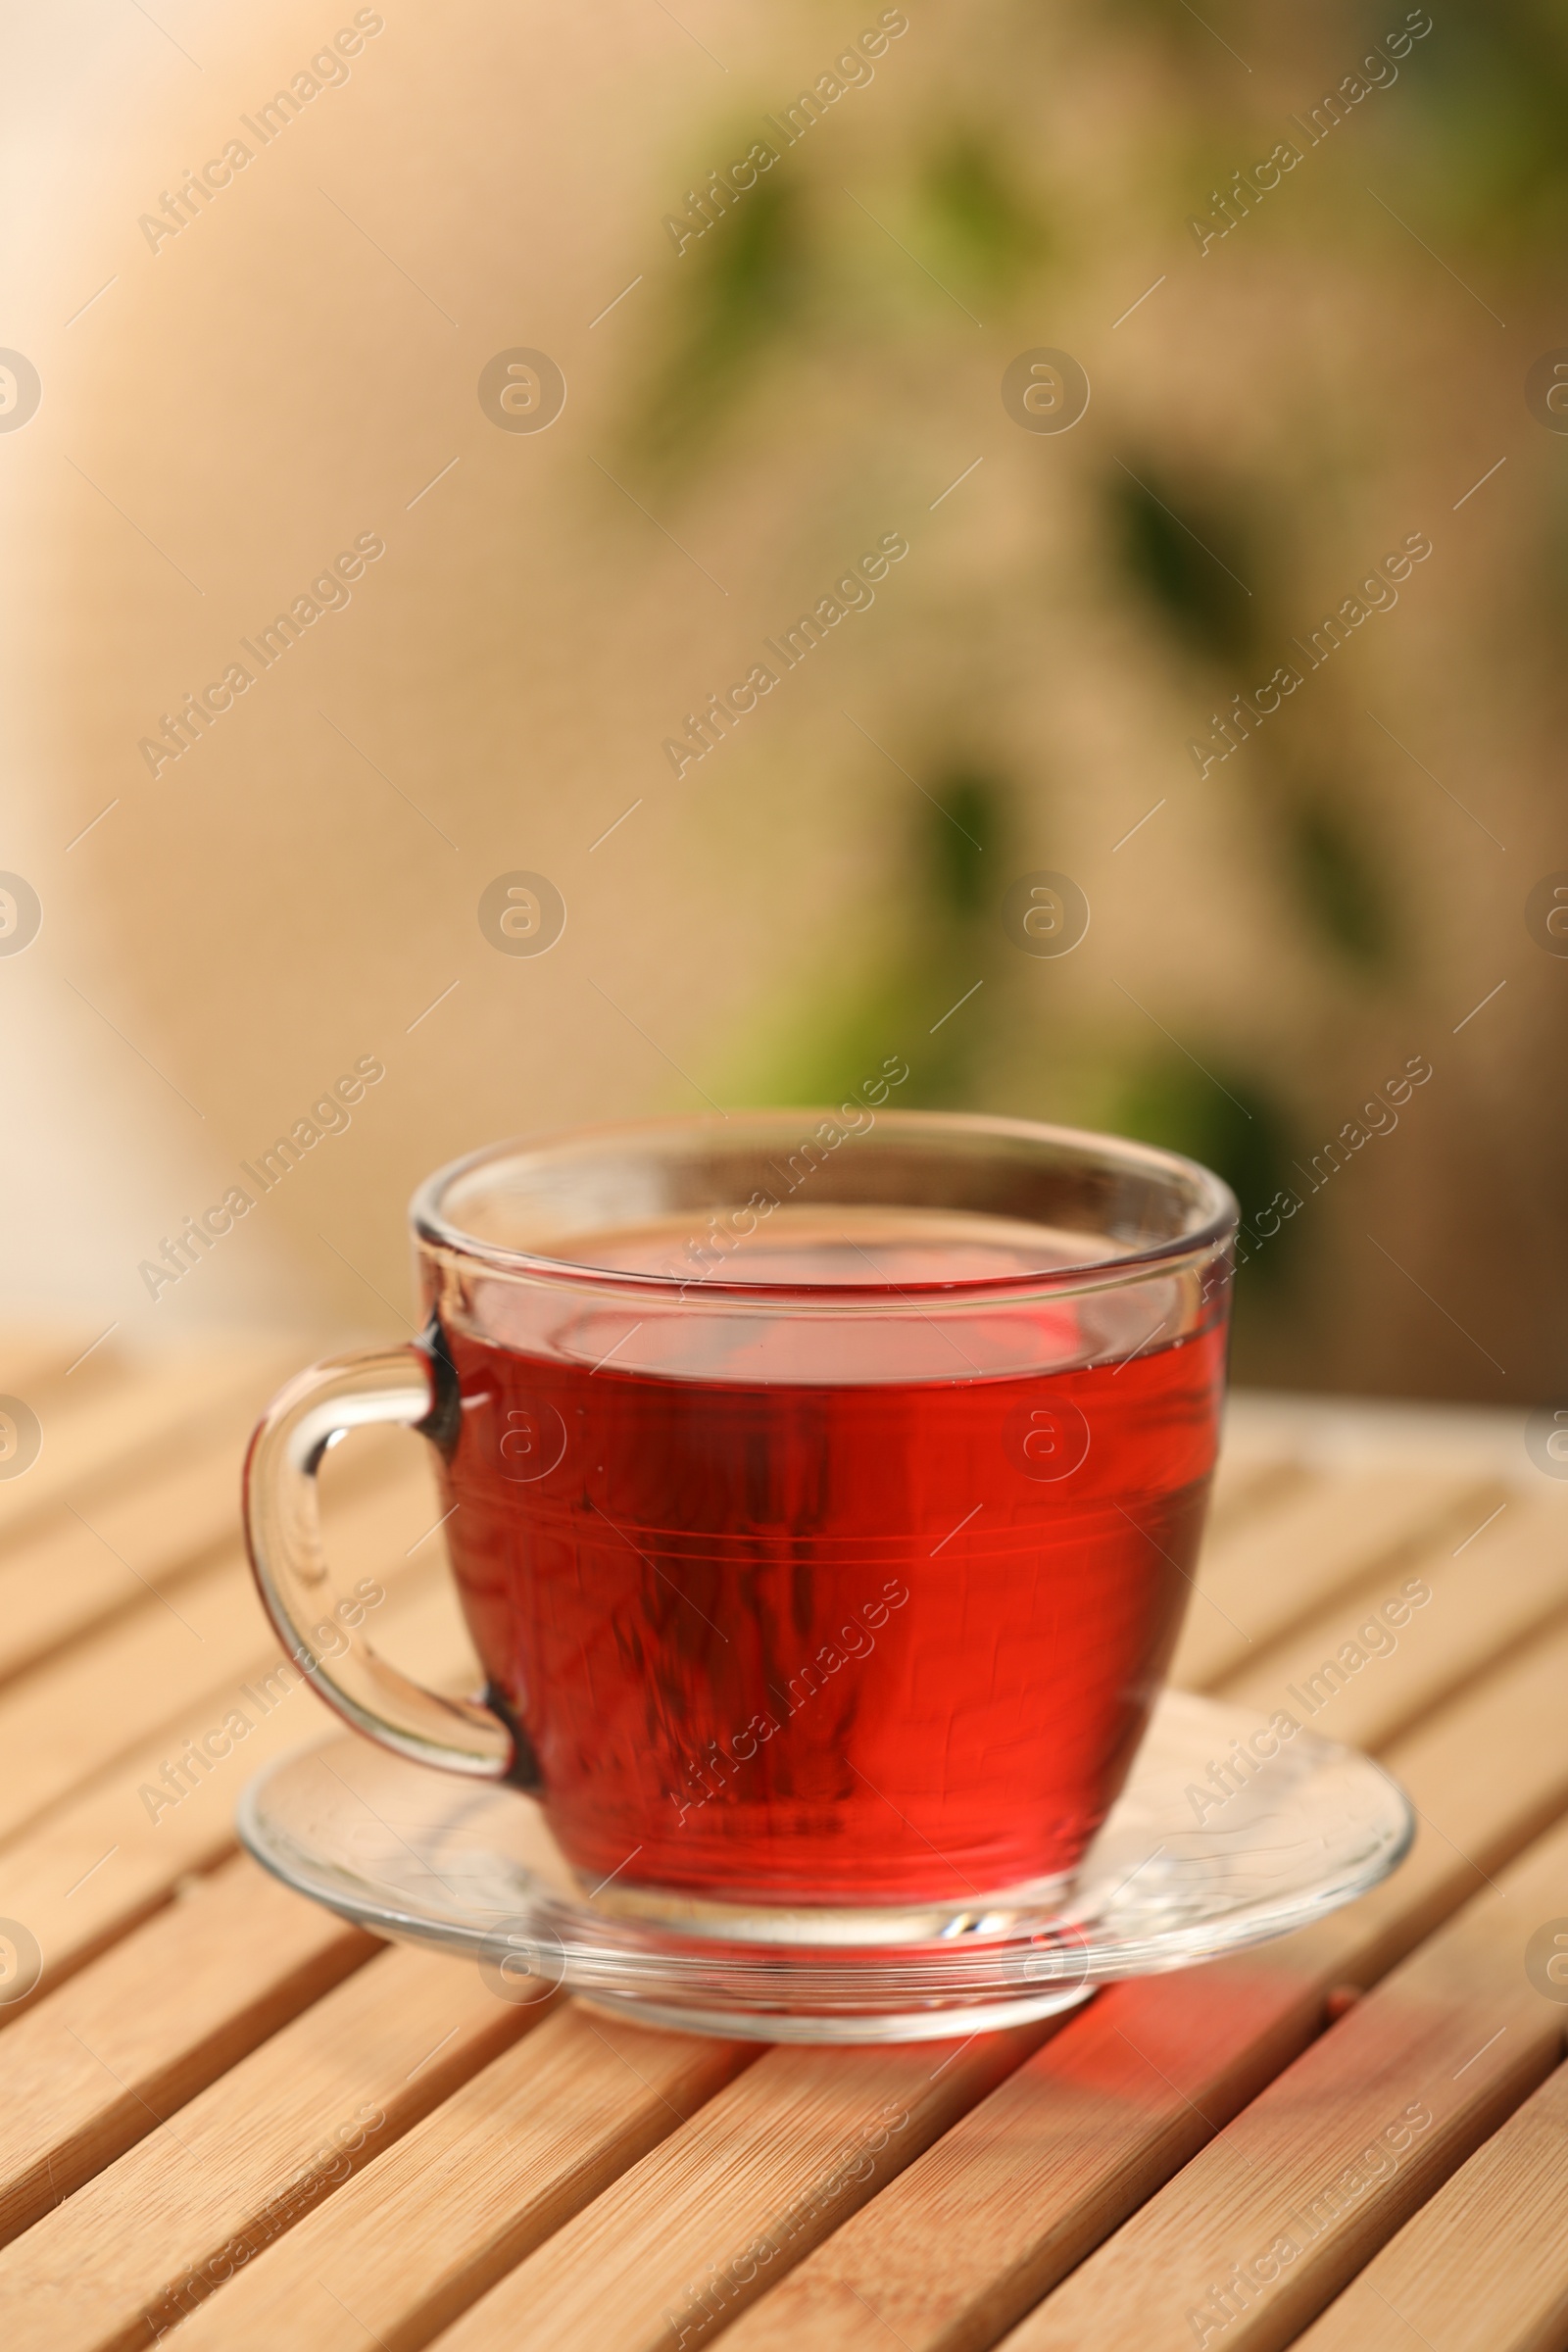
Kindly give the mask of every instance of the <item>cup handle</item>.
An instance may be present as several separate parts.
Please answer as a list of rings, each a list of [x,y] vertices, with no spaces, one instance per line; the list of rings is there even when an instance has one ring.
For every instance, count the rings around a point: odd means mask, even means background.
[[[476,1699],[449,1698],[426,1690],[378,1657],[368,1641],[333,1615],[319,1520],[317,1476],[326,1450],[355,1428],[383,1423],[411,1427],[439,1446],[456,1438],[457,1389],[438,1342],[434,1348],[407,1344],[326,1359],[300,1373],[275,1396],[252,1437],[244,1469],[243,1501],[247,1545],[263,1604],[285,1649],[326,1702],[356,1729],[414,1761],[486,1781],[519,1780],[519,1742],[499,1711]],[[317,1647],[329,1633],[349,1644],[328,1663]]]

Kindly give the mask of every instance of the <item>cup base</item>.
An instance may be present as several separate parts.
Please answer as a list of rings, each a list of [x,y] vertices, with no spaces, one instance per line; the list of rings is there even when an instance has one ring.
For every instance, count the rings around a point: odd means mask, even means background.
[[[831,2046],[962,2040],[980,2032],[998,2032],[1043,2021],[1086,2002],[1098,1987],[1092,1984],[1074,1984],[1030,1997],[966,2006],[959,2016],[949,2008],[891,2010],[878,2014],[831,2017],[803,2013],[726,2011],[720,2019],[711,2009],[683,2007],[611,1995],[577,1995],[581,2007],[621,2021],[667,2031],[744,2040]]]
[[[583,1897],[602,1915],[679,1936],[787,1946],[869,1948],[1012,1936],[1024,1925],[1056,1913],[1067,1899],[1076,1874],[1068,1872],[971,1896],[963,1903],[925,1902],[890,1904],[771,1906],[758,1902],[728,1903],[649,1886],[612,1885]]]

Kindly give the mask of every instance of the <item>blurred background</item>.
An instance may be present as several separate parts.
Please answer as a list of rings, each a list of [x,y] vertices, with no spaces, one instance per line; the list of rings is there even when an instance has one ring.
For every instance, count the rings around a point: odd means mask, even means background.
[[[403,1205],[424,1172],[496,1135],[628,1114],[835,1098],[897,1055],[911,1072],[901,1099],[1102,1126],[1193,1152],[1230,1179],[1246,1214],[1234,1370],[1255,1386],[1536,1404],[1563,1382],[1568,825],[1560,781],[1568,567],[1568,29],[1543,0],[1286,7],[1277,0],[979,0],[963,9],[727,0],[464,0],[461,6],[69,0],[7,14],[0,478],[6,536],[0,1025],[7,1064],[0,1274],[24,1320],[59,1313],[133,1346],[218,1320],[295,1326],[314,1343],[401,1328],[413,1310]],[[236,1186],[256,1204],[210,1248],[178,1237]]]

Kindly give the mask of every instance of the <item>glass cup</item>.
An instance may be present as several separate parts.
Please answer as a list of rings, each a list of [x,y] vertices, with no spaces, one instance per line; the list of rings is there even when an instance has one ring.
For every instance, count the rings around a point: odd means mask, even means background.
[[[1220,1181],[1190,1161],[1131,1142],[995,1117],[885,1110],[872,1088],[832,1113],[767,1110],[613,1127],[491,1147],[437,1173],[416,1195],[412,1217],[427,1326],[419,1342],[338,1358],[302,1372],[277,1397],[254,1436],[245,1477],[251,1559],[273,1626],[321,1694],[355,1727],[408,1758],[529,1791],[596,1906],[687,1934],[843,1937],[858,1924],[1038,1908],[1057,1898],[1120,1789],[1165,1672],[1191,1586],[1218,1441],[1236,1204]],[[314,1482],[325,1449],[350,1429],[386,1420],[419,1430],[438,1462],[453,1574],[488,1684],[482,1701],[432,1694],[379,1658],[363,1631],[329,1659],[311,1647],[327,1586]]]

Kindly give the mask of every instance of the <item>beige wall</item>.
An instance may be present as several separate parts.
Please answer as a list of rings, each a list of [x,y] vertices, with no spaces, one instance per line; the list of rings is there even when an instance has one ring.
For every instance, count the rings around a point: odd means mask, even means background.
[[[1249,1368],[1284,1382],[1499,1396],[1548,1383],[1556,1341],[1533,1270],[1559,1259],[1563,1120],[1545,1067],[1564,971],[1524,935],[1523,893],[1557,860],[1550,640],[1535,594],[1561,444],[1530,422],[1517,382],[1551,330],[1525,283],[1502,329],[1318,162],[1227,250],[1199,258],[1183,216],[1236,142],[1320,78],[1334,25],[1280,36],[1248,82],[1176,30],[997,5],[910,25],[779,169],[804,257],[737,392],[694,325],[758,205],[677,256],[661,218],[877,14],[656,6],[391,6],[350,68],[265,149],[242,125],[355,12],[281,5],[257,18],[194,0],[179,8],[13,20],[7,208],[16,232],[6,340],[36,362],[43,405],[0,449],[8,545],[8,866],[39,889],[45,928],[0,974],[12,1075],[3,1267],[12,1288],[143,1330],[222,1313],[389,1327],[409,1303],[403,1201],[430,1166],[507,1131],[787,1090],[848,1006],[881,1051],[930,1054],[915,980],[942,964],[907,846],[948,762],[989,763],[1013,781],[1007,870],[1064,866],[1095,904],[1092,937],[1069,961],[1035,964],[987,932],[964,1099],[1045,1115],[1110,1119],[1150,1051],[1253,1072],[1307,1153],[1412,1053],[1437,1072],[1403,1128],[1311,1203],[1303,1271],[1250,1343]],[[1406,530],[1433,536],[1422,573],[1243,759],[1199,779],[1187,738],[1257,664],[1185,645],[1130,587],[1106,514],[1117,466],[1151,464],[1182,504],[1213,489],[1242,520],[1269,633],[1305,627]],[[889,528],[909,556],[722,748],[675,778],[662,739]],[[1338,959],[1293,899],[1281,816],[1306,791],[1343,808],[1398,934],[1388,970]],[[137,1266],[367,1054],[386,1075],[195,1270],[152,1300]],[[365,533],[386,551],[183,757],[151,775],[137,743]],[[959,132],[1003,159],[1028,228],[1011,260],[975,260],[931,177]],[[1096,389],[1082,425],[1055,439],[1017,431],[997,394],[1011,355],[1041,342],[1080,353]],[[514,345],[545,349],[566,374],[565,411],[541,434],[500,431],[476,397],[485,362]],[[567,902],[565,935],[539,959],[497,954],[475,912],[493,876],[541,870]],[[258,152],[200,216],[152,251],[137,219],[236,133]],[[1345,135],[1414,122],[1415,64]],[[1453,501],[1500,453],[1509,464],[1468,506]],[[1457,1037],[1453,1025],[1501,979],[1503,996]]]
[[[727,884],[725,848],[672,792],[658,750],[666,712],[752,624],[592,467],[612,440],[628,306],[590,332],[592,317],[642,268],[663,269],[651,161],[709,65],[657,11],[393,11],[351,67],[265,150],[241,123],[353,11],[274,9],[265,28],[205,11],[199,74],[143,21],[101,24],[87,55],[34,27],[31,95],[50,99],[19,208],[41,246],[14,333],[45,376],[39,416],[0,451],[26,575],[14,581],[22,772],[14,857],[46,901],[39,943],[0,975],[23,999],[24,1142],[47,1181],[23,1197],[45,1286],[85,1287],[109,1314],[149,1309],[135,1266],[367,1053],[386,1065],[346,1133],[326,1141],[156,1312],[326,1300],[351,1317],[386,1311],[317,1237],[321,1234],[403,1306],[402,1201],[425,1168],[498,1132],[693,1097],[609,998],[674,1050],[722,1028],[766,974],[771,931]],[[539,961],[502,957],[479,936],[475,903],[493,874],[521,866],[556,876],[570,907],[565,939]],[[504,434],[479,412],[475,379],[498,347],[546,345],[568,373],[568,407],[548,434]],[[365,532],[387,552],[268,674],[240,647]],[[150,251],[136,217],[234,133],[259,150],[203,216]],[[258,680],[184,757],[150,774],[137,739],[238,658]],[[713,568],[745,568],[745,516],[704,539]],[[589,864],[589,844],[640,793],[648,805]],[[74,326],[63,322],[111,274],[117,280]],[[78,827],[120,803],[68,856]]]

